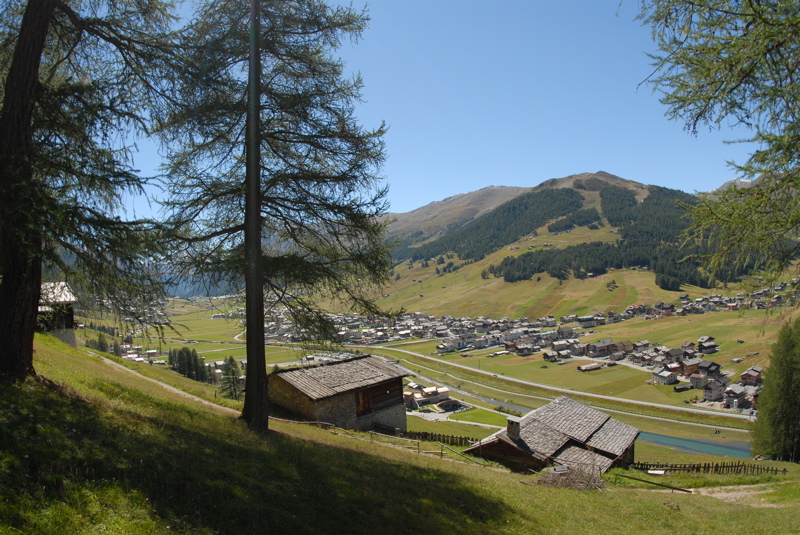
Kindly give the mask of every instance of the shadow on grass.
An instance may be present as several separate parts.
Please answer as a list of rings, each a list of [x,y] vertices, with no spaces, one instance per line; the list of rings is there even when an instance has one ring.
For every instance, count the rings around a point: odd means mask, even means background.
[[[180,531],[231,533],[481,533],[512,516],[508,506],[456,474],[299,439],[275,432],[259,437],[249,432],[242,423],[158,398],[112,382],[98,380],[94,386],[102,398],[90,403],[69,392],[29,379],[22,383],[0,383],[0,523],[18,530],[75,533],[110,522],[137,522],[141,532]],[[47,522],[54,514],[60,520]]]

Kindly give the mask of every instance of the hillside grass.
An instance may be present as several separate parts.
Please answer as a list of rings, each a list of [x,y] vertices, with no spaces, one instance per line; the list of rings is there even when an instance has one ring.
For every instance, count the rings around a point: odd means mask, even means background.
[[[496,318],[507,317],[513,318],[526,317],[533,319],[549,315],[557,317],[573,314],[581,315],[612,311],[621,312],[630,304],[653,304],[659,301],[676,303],[680,294],[687,294],[693,299],[711,293],[734,294],[738,289],[733,285],[727,290],[710,290],[686,285],[678,292],[662,290],[655,283],[655,273],[645,270],[626,269],[612,270],[605,274],[581,280],[573,278],[561,282],[545,273],[532,276],[532,280],[508,283],[489,274],[487,279],[481,274],[493,264],[498,265],[505,256],[523,254],[531,244],[551,243],[557,247],[591,241],[613,241],[619,238],[607,226],[596,231],[590,231],[585,228],[550,238],[539,237],[518,242],[519,249],[510,250],[506,247],[476,262],[467,264],[454,272],[437,275],[435,269],[444,267],[431,260],[426,268],[416,261],[410,269],[406,263],[396,265],[389,283],[377,292],[377,301],[382,307],[395,309],[404,308],[410,312],[420,312],[436,316],[472,317],[481,316]],[[601,236],[585,236],[583,230],[587,233],[607,233]],[[447,260],[459,265],[464,263],[454,257]]]
[[[204,406],[65,346],[46,336],[37,336],[35,366],[49,381],[5,382],[0,389],[0,533],[322,533],[549,533],[719,533],[723,532],[786,533],[794,531],[800,506],[797,470],[778,478],[760,478],[757,483],[783,482],[779,489],[759,496],[766,508],[727,502],[700,495],[678,495],[628,488],[609,477],[611,492],[583,491],[537,486],[537,478],[469,464],[447,461],[291,423],[273,422],[265,435],[252,434],[232,413]],[[690,480],[678,478],[676,484],[685,486]],[[701,484],[717,484],[707,477]]]

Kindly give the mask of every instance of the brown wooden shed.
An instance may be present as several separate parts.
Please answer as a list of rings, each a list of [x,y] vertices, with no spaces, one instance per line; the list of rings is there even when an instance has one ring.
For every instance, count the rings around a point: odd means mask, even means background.
[[[613,419],[599,411],[565,396],[561,396],[552,402],[521,417],[509,417],[507,427],[466,449],[468,453],[497,461],[513,469],[521,470],[528,469],[539,470],[551,464],[566,466],[571,469],[600,474],[615,466],[626,466],[634,461],[634,443],[639,433],[638,429]]]

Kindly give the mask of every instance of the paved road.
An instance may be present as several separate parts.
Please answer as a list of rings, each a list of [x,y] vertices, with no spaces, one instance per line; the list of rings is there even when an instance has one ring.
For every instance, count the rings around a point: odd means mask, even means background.
[[[576,395],[624,403],[632,405],[666,409],[693,414],[712,415],[741,420],[749,420],[750,416],[686,407],[674,406],[642,401],[631,400],[609,396],[589,393],[527,381],[506,376],[501,376],[504,380],[527,386],[535,387],[551,391],[572,395]],[[496,374],[421,354],[395,347],[383,346],[368,346],[374,348],[401,352],[441,364],[477,373],[491,377],[496,377]]]
[[[718,424],[706,424],[694,422],[677,420],[663,417],[634,413],[622,410],[603,408],[604,412],[633,415],[642,418],[664,421],[679,421],[686,425],[711,429],[718,429],[736,431],[743,431],[739,428],[722,426]],[[461,378],[456,378],[449,374],[445,374],[459,381],[477,385],[483,388],[493,390],[499,393],[544,400],[550,402],[552,398],[527,394],[505,390],[486,385],[482,383]],[[456,392],[462,396],[483,398],[467,392],[450,386],[451,390]],[[418,373],[416,375],[424,381],[431,383],[440,383],[440,381],[423,376]],[[424,365],[414,363],[414,366],[421,367],[439,374],[438,377],[442,375],[440,371],[425,367]],[[488,408],[482,407],[483,409],[503,415],[508,414]],[[414,374],[412,370],[408,370],[410,374]]]

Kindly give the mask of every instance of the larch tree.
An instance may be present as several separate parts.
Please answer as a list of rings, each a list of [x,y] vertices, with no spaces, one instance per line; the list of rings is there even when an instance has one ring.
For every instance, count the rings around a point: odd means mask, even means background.
[[[772,346],[769,366],[764,373],[764,387],[758,398],[758,416],[752,432],[752,448],[754,454],[764,455],[774,459],[795,462],[800,462],[800,319],[783,325],[779,333],[777,342]]]
[[[239,401],[244,385],[241,379],[241,370],[238,362],[230,355],[224,362],[221,371],[220,386],[220,390],[224,396]]]
[[[332,8],[317,0],[260,1],[260,82],[255,106],[261,123],[256,137],[261,254],[264,273],[258,289],[263,291],[266,308],[287,310],[297,328],[318,339],[331,339],[334,333],[325,303],[345,304],[365,313],[379,313],[371,298],[386,279],[392,264],[379,217],[386,211],[385,191],[378,173],[384,159],[383,126],[365,130],[355,118],[355,107],[360,98],[361,79],[345,77],[342,63],[331,54],[345,38],[357,38],[367,22],[364,14],[345,7]],[[245,140],[247,109],[249,20],[246,2],[217,1],[204,4],[182,34],[183,55],[175,65],[175,101],[162,110],[160,131],[168,152],[167,177],[169,196],[165,204],[175,249],[172,255],[177,271],[235,291],[243,288],[245,276]],[[263,325],[247,325],[249,336],[243,418],[253,429],[268,429],[266,366],[263,350]],[[260,355],[249,341],[261,346]]]
[[[746,162],[731,164],[738,177],[752,182],[742,182],[722,192],[704,196],[701,203],[693,210],[693,223],[686,235],[689,239],[712,244],[714,251],[706,260],[711,272],[723,272],[731,266],[738,267],[754,264],[772,276],[783,273],[799,250],[800,205],[797,201],[800,190],[800,80],[797,67],[800,62],[800,4],[795,0],[640,0],[640,19],[651,28],[658,51],[653,57],[657,69],[651,80],[668,108],[667,117],[681,121],[690,132],[697,133],[701,127],[716,128],[731,125],[745,129],[746,139],[756,147]]]
[[[127,308],[135,300],[146,304],[157,292],[157,277],[152,267],[158,243],[153,221],[122,219],[125,193],[140,193],[146,181],[132,169],[130,132],[147,130],[149,100],[158,95],[159,65],[169,49],[166,37],[171,21],[171,5],[157,0],[80,2],[67,0],[10,1],[0,13],[0,204],[0,374],[18,377],[33,374],[33,342],[43,269],[66,279],[84,294],[106,299],[109,304]]]

